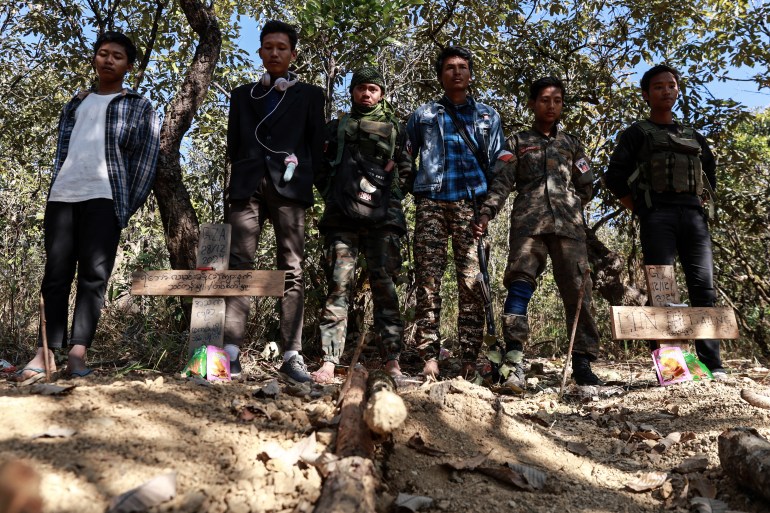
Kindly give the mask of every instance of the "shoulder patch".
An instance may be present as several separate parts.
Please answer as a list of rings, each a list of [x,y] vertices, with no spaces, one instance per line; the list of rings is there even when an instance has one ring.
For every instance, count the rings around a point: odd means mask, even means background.
[[[504,150],[502,150],[498,155],[498,160],[500,160],[507,163],[508,162],[513,158],[513,154],[511,152]]]
[[[580,158],[575,164],[575,165],[581,173],[582,175],[590,170],[590,166],[588,162],[585,158]]]

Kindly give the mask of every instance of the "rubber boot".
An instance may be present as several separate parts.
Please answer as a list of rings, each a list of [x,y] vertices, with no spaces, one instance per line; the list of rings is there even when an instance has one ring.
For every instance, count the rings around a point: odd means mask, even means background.
[[[523,391],[526,387],[526,383],[523,359],[524,355],[523,350],[529,335],[528,319],[526,315],[508,314],[502,314],[503,337],[506,350],[501,367],[501,371],[507,369],[509,372],[506,377],[501,375],[505,380],[503,386],[509,388]]]
[[[587,355],[572,353],[572,366],[573,368],[572,377],[579,386],[603,386],[605,383],[597,376],[593,372],[590,365],[590,359]]]

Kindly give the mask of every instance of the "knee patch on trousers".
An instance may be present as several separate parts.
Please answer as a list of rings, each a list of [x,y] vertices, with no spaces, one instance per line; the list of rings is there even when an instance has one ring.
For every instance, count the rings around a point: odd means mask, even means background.
[[[530,301],[535,289],[533,285],[528,282],[518,280],[513,282],[512,282],[508,289],[508,294],[504,306],[504,314],[526,315],[529,301]]]

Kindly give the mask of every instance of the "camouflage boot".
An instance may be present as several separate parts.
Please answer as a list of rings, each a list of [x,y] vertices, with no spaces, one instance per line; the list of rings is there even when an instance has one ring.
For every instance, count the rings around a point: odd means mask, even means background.
[[[526,387],[526,382],[523,361],[523,349],[528,339],[529,331],[527,315],[503,314],[502,318],[503,332],[503,337],[505,344],[506,354],[504,355],[502,364],[500,368],[501,378],[505,380],[503,386],[516,390],[523,391]]]

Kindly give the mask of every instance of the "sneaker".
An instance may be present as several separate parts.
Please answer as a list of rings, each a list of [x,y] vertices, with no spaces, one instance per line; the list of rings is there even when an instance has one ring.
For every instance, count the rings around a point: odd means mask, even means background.
[[[719,369],[715,369],[711,371],[714,380],[717,381],[727,381],[729,380],[729,376],[726,370],[721,368]]]
[[[230,360],[230,372],[231,378],[239,378],[242,373],[242,369],[239,356],[234,360]]]
[[[572,368],[573,367],[572,377],[579,386],[602,386],[606,384],[591,370],[590,359],[581,354],[573,354]]]
[[[504,387],[516,391],[524,391],[526,388],[526,380],[523,362],[514,363],[510,371],[506,380],[502,385]]]
[[[307,369],[307,367],[301,355],[294,355],[289,360],[285,360],[277,372],[291,381],[299,383],[311,382],[312,378]]]

